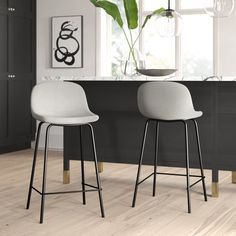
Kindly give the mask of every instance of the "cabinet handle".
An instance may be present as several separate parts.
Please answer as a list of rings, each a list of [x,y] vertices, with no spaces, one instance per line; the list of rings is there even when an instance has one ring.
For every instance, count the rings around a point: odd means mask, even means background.
[[[17,76],[13,75],[8,75],[8,78],[15,78]]]
[[[11,12],[15,11],[15,8],[8,8],[8,11],[12,11]]]

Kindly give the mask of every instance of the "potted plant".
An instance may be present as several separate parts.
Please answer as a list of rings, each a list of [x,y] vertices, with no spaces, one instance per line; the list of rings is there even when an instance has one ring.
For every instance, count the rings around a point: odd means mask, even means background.
[[[137,60],[135,50],[135,46],[144,28],[149,20],[154,16],[160,16],[165,10],[164,8],[160,8],[155,10],[150,14],[146,16],[144,22],[140,23],[142,27],[139,27],[138,6],[137,1],[135,0],[123,0],[123,4],[125,12],[126,19],[124,21],[122,18],[118,6],[114,3],[110,1],[104,0],[90,0],[91,3],[96,7],[102,8],[106,13],[112,17],[119,26],[123,33],[128,45],[129,49],[128,57],[125,64],[124,70],[124,74],[127,75],[127,67],[130,60],[132,58],[134,65],[135,69],[138,69],[139,66]],[[137,29],[138,28],[139,28],[139,32],[135,39],[133,36],[133,31]],[[126,20],[128,32],[126,31],[124,26]]]

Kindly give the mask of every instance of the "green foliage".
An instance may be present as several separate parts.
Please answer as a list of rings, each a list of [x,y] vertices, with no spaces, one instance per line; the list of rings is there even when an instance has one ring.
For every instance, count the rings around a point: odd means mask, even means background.
[[[151,14],[147,15],[142,26],[143,29],[150,18],[151,19],[153,16],[158,16],[156,17],[160,16],[164,11],[165,13],[165,9],[163,8],[159,8],[161,9],[158,9],[152,12]]]
[[[137,0],[123,0],[123,2],[125,10],[126,16],[128,27],[130,29],[136,29],[138,26],[138,7],[136,1]]]
[[[123,3],[126,15],[126,19],[128,27],[128,29],[136,29],[138,26],[138,5],[136,0],[123,0]],[[116,4],[106,0],[90,0],[91,3],[95,6],[104,9],[108,15],[109,14],[116,21],[121,28],[123,28],[124,21],[122,20],[119,8]],[[147,15],[142,25],[142,28],[144,28],[149,19],[150,19],[154,16],[160,16],[165,10],[164,8],[160,8],[153,11],[151,14]]]

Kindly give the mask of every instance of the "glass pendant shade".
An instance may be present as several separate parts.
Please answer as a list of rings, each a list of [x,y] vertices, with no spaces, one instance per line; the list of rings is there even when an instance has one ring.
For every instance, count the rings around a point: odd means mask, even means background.
[[[227,17],[233,12],[234,8],[234,0],[205,0],[206,2],[205,10],[207,14],[208,14],[213,17],[217,17],[219,18],[223,17]]]
[[[172,37],[179,36],[181,32],[182,28],[182,18],[179,13],[171,9],[166,9],[162,14],[157,20],[157,28],[160,36],[163,37]]]

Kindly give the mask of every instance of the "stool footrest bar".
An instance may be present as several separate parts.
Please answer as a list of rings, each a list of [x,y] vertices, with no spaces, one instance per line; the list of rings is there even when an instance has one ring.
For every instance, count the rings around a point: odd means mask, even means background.
[[[178,176],[186,176],[184,177],[188,176],[186,174],[182,174],[168,173],[156,172],[157,175],[163,175]],[[201,181],[203,180],[201,179],[205,179],[205,176],[203,177],[199,175],[188,175],[191,177],[200,178],[200,179],[191,185],[190,188],[192,187]],[[138,185],[139,185],[145,181],[153,175],[154,175],[154,172],[152,173],[138,183]]]
[[[58,192],[53,192],[45,193],[45,195],[49,195],[64,194],[76,193],[89,192],[97,191],[99,190],[91,189],[89,190],[83,190],[85,191],[81,190],[70,191]]]
[[[92,192],[101,190],[102,192],[102,189],[100,189],[96,188],[96,189],[80,190],[68,191],[56,192],[52,192],[44,193],[44,195],[49,195],[64,194],[77,193],[88,192]],[[37,189],[33,187],[31,188],[41,195],[43,195],[42,192],[41,192]]]
[[[164,173],[158,172],[156,173],[160,175],[164,175],[177,176],[186,176],[186,174],[182,174],[168,173]],[[188,175],[191,177],[197,177],[202,178],[202,176],[198,175]]]

